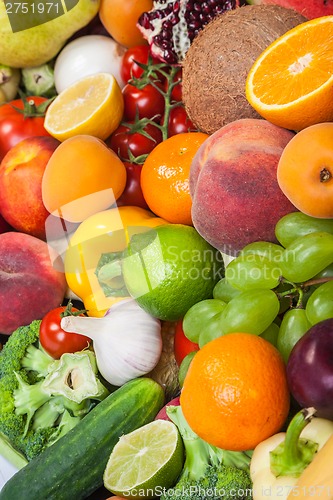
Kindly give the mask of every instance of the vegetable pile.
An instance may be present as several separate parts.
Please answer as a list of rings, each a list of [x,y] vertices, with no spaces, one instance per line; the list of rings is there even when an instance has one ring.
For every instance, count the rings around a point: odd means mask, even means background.
[[[40,3],[37,12],[13,12],[7,1],[0,8],[0,456],[16,469],[0,488],[0,500],[33,500],[125,498],[260,500],[269,497],[279,499],[333,497],[332,461],[333,407],[333,121],[333,108],[328,97],[332,84],[333,16],[318,5],[310,22],[303,13],[312,11],[312,0],[306,9],[292,1],[293,11],[279,1],[187,0],[80,0],[65,12],[46,12]],[[271,75],[280,83],[288,70],[282,103],[275,88],[264,88],[262,82]],[[300,110],[303,99],[311,113],[311,126]],[[297,127],[291,127],[289,107],[297,110]],[[168,427],[173,439],[164,437]],[[303,40],[308,28],[309,44]]]

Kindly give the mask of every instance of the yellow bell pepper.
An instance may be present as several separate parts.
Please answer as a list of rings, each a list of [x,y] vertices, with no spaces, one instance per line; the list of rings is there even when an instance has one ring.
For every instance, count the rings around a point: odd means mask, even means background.
[[[83,302],[88,315],[100,317],[116,302],[129,296],[123,281],[121,271],[121,256],[123,251],[127,246],[132,235],[163,224],[167,224],[167,221],[157,217],[149,211],[135,206],[124,206],[109,209],[90,216],[81,223],[72,236],[65,254],[64,265],[68,286]]]

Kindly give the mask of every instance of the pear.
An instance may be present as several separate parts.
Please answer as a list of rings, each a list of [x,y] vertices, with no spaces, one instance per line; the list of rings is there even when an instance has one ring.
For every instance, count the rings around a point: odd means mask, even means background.
[[[87,25],[98,13],[101,0],[67,0],[65,4],[70,6],[63,11],[64,1],[39,2],[15,3],[6,2],[2,0],[0,4],[0,63],[13,68],[23,68],[41,65],[55,57],[65,44],[68,39],[77,31]],[[38,14],[37,9],[44,5],[44,12]],[[25,12],[22,7],[28,5],[29,11]],[[22,6],[21,10],[14,11],[17,5]]]

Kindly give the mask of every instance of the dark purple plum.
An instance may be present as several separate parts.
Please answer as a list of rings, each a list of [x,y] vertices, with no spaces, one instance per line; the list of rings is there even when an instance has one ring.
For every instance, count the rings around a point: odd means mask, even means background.
[[[314,407],[317,411],[316,416],[333,420],[333,317],[320,322],[310,328],[305,334],[296,344],[291,352],[287,365],[287,375],[289,387],[292,395],[301,407]]]

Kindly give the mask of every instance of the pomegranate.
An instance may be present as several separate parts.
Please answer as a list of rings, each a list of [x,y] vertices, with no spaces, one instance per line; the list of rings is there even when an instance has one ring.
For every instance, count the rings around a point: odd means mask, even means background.
[[[239,0],[154,0],[152,10],[143,13],[138,20],[138,27],[141,32],[150,45],[152,55],[158,59],[169,64],[177,64],[182,61],[191,43],[200,30],[210,21],[216,16],[239,6]]]

